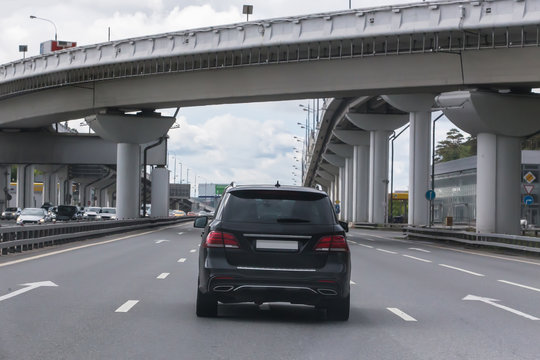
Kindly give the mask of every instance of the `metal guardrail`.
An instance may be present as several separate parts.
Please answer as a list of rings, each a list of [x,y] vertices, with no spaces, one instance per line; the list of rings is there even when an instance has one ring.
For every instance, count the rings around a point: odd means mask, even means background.
[[[50,225],[27,225],[19,227],[12,227],[0,228],[0,256],[15,252],[19,252],[77,241],[87,238],[100,235],[106,235],[140,229],[190,221],[196,217],[182,217],[180,218],[156,218],[127,220],[105,221],[94,221],[67,223],[58,223]]]
[[[474,245],[496,247],[532,252],[540,254],[540,239],[532,237],[512,235],[478,233],[463,231],[453,231],[449,230],[408,227],[403,230],[409,239],[424,239],[450,241]]]

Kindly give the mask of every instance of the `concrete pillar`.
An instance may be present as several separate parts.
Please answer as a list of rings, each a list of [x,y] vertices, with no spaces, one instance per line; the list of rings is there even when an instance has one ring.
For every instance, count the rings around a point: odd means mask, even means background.
[[[368,214],[369,198],[369,146],[358,145],[354,146],[353,161],[353,207],[352,218],[355,223],[366,222],[369,220]]]
[[[369,184],[368,207],[368,221],[371,223],[384,223],[386,220],[386,216],[388,197],[388,161],[388,138],[391,132],[407,123],[408,119],[408,115],[394,114],[372,114],[348,113],[346,116],[349,121],[359,128],[369,132],[370,140],[369,144],[370,148],[369,163]]]
[[[11,166],[0,166],[0,212],[4,211],[8,206],[9,185],[10,181]]]
[[[168,217],[169,201],[169,170],[164,167],[157,167],[152,170],[151,179],[151,217]]]
[[[491,232],[510,234],[519,233],[520,227],[519,223],[520,205],[520,191],[521,181],[519,176],[521,161],[520,138],[510,137],[492,134],[480,133],[477,137],[477,196],[476,201],[477,217],[476,221],[477,231],[482,233]]]
[[[339,167],[339,196],[338,198],[340,206],[340,210],[339,219],[343,221],[346,221],[346,213],[345,192],[346,179],[345,172],[345,167],[343,166],[344,167]]]
[[[388,139],[390,132],[385,130],[370,131],[370,168],[368,210],[368,219],[370,223],[385,223],[385,211],[387,200],[388,172]]]
[[[34,165],[17,165],[17,207],[23,208],[28,207],[34,207]]]
[[[50,173],[44,173],[43,176],[43,192],[42,203],[49,203],[51,202],[50,197],[51,177],[52,177]]]
[[[430,183],[430,158],[431,148],[430,144],[431,134],[431,109],[434,104],[435,94],[406,94],[402,95],[382,95],[383,99],[395,108],[409,113],[410,121],[409,156],[409,182],[408,223],[414,225],[424,225],[429,224],[429,203],[425,198],[426,192],[431,188]]]
[[[345,177],[346,175],[345,184],[345,206],[346,204],[345,211],[345,220],[348,222],[353,221],[353,198],[354,180],[354,176],[353,169],[354,165],[353,158],[345,158]]]
[[[458,91],[440,94],[435,100],[448,118],[461,129],[477,137],[477,166],[476,231],[484,233],[501,233],[518,235],[520,230],[519,221],[520,217],[521,167],[520,138],[540,131],[540,123],[537,116],[540,111],[540,96],[533,94],[504,94],[480,91]]]
[[[430,154],[431,150],[430,146],[431,132],[431,112],[410,112],[410,135],[409,158],[409,198],[408,223],[414,225],[429,225],[429,202],[425,197],[426,192],[431,188],[430,183]]]
[[[138,144],[120,143],[117,146],[117,183],[116,190],[117,208],[116,210],[118,219],[139,218],[140,172],[140,149]]]

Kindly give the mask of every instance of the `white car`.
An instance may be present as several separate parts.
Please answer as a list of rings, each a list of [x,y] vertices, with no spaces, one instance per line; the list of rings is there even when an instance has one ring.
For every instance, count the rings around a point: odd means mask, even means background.
[[[106,220],[115,220],[117,219],[116,214],[116,208],[108,207],[102,207],[100,213],[101,219]]]
[[[101,218],[101,213],[100,215],[101,207],[86,207],[83,216],[83,220],[100,220]]]

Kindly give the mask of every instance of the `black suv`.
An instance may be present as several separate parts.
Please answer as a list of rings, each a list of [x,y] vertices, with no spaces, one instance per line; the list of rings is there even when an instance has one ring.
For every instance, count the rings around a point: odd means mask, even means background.
[[[194,223],[195,227],[204,229],[199,260],[199,270],[196,312],[198,316],[210,317],[217,316],[217,303],[253,302],[259,304],[266,302],[287,302],[295,304],[305,304],[327,309],[327,318],[335,320],[347,320],[349,316],[350,300],[350,254],[346,238],[347,225],[338,221],[332,205],[326,193],[312,188],[278,185],[272,186],[240,186],[227,188],[211,222],[204,216],[197,218]]]

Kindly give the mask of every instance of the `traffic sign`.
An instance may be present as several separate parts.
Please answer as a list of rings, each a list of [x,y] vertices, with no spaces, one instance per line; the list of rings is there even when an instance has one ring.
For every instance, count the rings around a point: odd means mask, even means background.
[[[536,180],[536,176],[531,172],[529,170],[523,177],[524,180],[529,184],[530,184]]]
[[[533,196],[529,195],[526,195],[523,199],[524,204],[527,205],[531,205],[534,201],[534,200]]]
[[[524,185],[523,184],[525,191],[527,194],[531,194],[534,188],[534,185],[529,185],[525,184]]]
[[[432,201],[434,200],[436,196],[435,191],[431,190],[428,190],[425,195],[425,196],[428,201]]]

